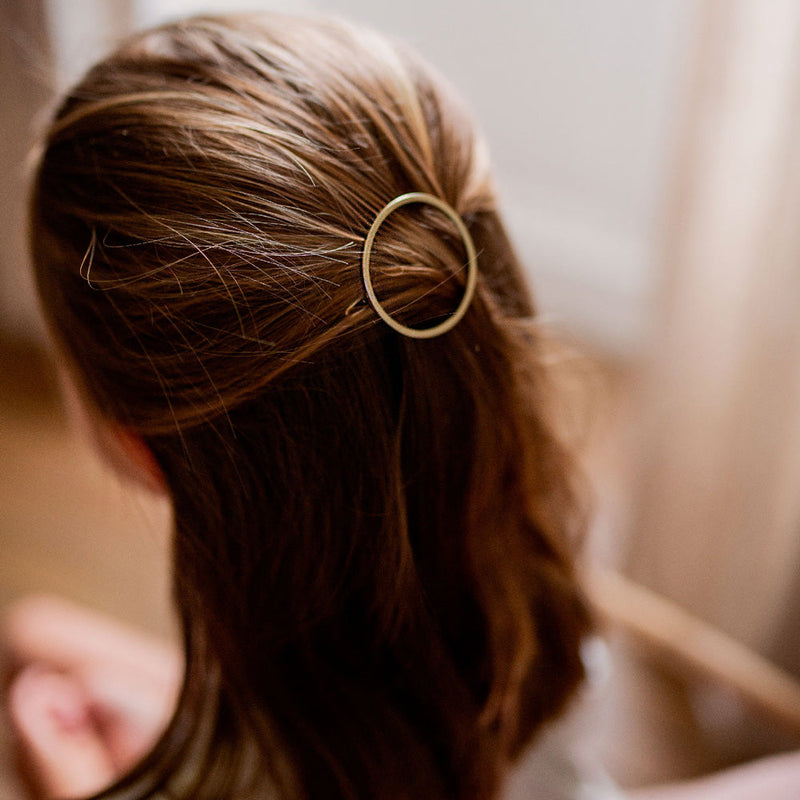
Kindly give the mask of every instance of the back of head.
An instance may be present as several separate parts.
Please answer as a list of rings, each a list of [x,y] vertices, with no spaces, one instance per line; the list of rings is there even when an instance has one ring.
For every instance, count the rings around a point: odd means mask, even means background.
[[[449,89],[416,55],[374,33],[339,22],[270,17],[191,19],[136,36],[88,74],[64,101],[48,134],[32,200],[32,246],[44,311],[90,402],[109,420],[143,437],[163,470],[175,508],[175,593],[184,624],[188,661],[186,682],[175,718],[160,744],[121,788],[143,797],[167,787],[177,797],[269,796],[343,798],[489,798],[497,792],[504,769],[544,722],[559,711],[582,675],[577,646],[588,621],[571,571],[570,540],[578,523],[567,459],[546,421],[546,378],[529,300],[496,210],[486,157],[469,117]],[[361,297],[360,258],[367,230],[386,203],[406,192],[427,192],[453,206],[478,247],[478,291],[456,328],[430,341],[406,338],[383,323]],[[447,216],[432,207],[410,203],[384,222],[372,248],[371,272],[381,303],[394,318],[422,329],[449,317],[465,289],[462,238]]]

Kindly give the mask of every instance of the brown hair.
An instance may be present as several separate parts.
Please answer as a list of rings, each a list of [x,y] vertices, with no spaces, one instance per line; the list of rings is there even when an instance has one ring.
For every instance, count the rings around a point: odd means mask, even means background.
[[[446,84],[413,54],[373,32],[338,22],[267,16],[192,19],[137,35],[90,72],[65,99],[48,133],[32,199],[32,247],[44,310],[89,399],[106,419],[143,437],[166,478],[175,509],[174,587],[185,635],[188,668],[176,715],[155,750],[114,790],[127,796],[337,798],[491,798],[497,793],[505,770],[544,721],[558,713],[583,674],[578,648],[588,620],[573,572],[570,547],[581,521],[571,488],[571,462],[548,425],[547,377],[528,293],[499,217],[484,150],[465,111]],[[412,190],[435,194],[460,213],[479,248],[478,291],[463,321],[442,337],[424,341],[400,337],[363,304],[359,272],[360,247],[377,212],[395,196]],[[411,204],[391,215],[377,237],[371,263],[377,291],[387,311],[416,328],[437,323],[457,306],[464,282],[464,249],[452,223],[437,209]]]

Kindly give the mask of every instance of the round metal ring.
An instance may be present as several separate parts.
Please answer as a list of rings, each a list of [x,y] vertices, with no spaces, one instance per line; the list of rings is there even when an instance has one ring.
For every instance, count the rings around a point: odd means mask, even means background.
[[[361,265],[363,286],[369,303],[381,319],[392,328],[403,335],[413,338],[423,339],[436,337],[452,329],[463,317],[472,299],[477,284],[477,257],[473,240],[460,215],[446,202],[433,195],[420,192],[414,192],[397,196],[379,212],[368,232],[362,254]],[[410,203],[420,203],[433,206],[441,211],[454,223],[462,239],[468,259],[467,268],[467,279],[463,296],[458,306],[450,316],[440,323],[429,328],[415,328],[404,325],[396,320],[385,310],[375,294],[370,273],[370,260],[373,243],[380,227],[389,215],[399,208]]]

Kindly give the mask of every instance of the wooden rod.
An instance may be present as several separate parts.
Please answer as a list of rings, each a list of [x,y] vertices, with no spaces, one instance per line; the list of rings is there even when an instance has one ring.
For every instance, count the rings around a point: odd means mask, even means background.
[[[800,681],[722,631],[699,619],[666,598],[613,571],[592,567],[583,573],[584,583],[591,602],[601,619],[619,628],[649,648],[675,657],[694,671],[728,688],[752,709],[768,717],[790,734],[800,738]]]

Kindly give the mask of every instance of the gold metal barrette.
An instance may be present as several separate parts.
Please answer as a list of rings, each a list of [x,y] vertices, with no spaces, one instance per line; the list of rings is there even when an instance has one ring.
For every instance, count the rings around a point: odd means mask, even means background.
[[[408,337],[420,339],[434,338],[452,329],[463,317],[473,297],[477,281],[477,257],[475,247],[471,236],[461,217],[449,204],[435,196],[420,192],[413,192],[398,196],[381,209],[370,227],[364,245],[361,262],[362,280],[367,300],[373,309],[384,322],[396,331]],[[454,223],[462,239],[467,255],[467,278],[463,296],[458,306],[450,316],[437,325],[427,328],[415,328],[404,325],[396,320],[386,311],[377,297],[373,287],[370,270],[370,259],[374,241],[380,227],[390,214],[399,208],[410,203],[420,203],[430,205],[440,210]]]

